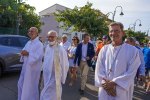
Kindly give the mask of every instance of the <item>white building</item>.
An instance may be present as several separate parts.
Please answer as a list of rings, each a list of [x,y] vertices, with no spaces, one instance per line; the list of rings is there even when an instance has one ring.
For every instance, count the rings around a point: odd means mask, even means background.
[[[54,30],[58,32],[59,37],[60,37],[64,34],[66,34],[68,36],[68,40],[71,41],[72,37],[76,35],[77,36],[78,36],[81,41],[82,35],[82,33],[80,32],[71,32],[71,29],[69,29],[66,31],[58,27],[61,26],[63,23],[62,22],[60,23],[56,21],[54,16],[53,13],[56,12],[57,12],[57,10],[63,11],[63,10],[67,9],[67,7],[57,4],[54,5],[45,9],[40,12],[39,11],[39,16],[42,18],[40,19],[43,24],[41,27],[41,31],[40,36],[45,37],[49,30]]]

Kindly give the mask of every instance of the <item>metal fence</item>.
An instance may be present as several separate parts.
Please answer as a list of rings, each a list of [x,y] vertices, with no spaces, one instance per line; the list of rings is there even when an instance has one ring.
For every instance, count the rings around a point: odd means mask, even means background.
[[[0,34],[9,34],[16,35],[17,33],[17,32],[16,28],[12,28],[0,27]],[[20,29],[19,30],[19,34],[17,35],[26,35],[27,31],[28,30]]]

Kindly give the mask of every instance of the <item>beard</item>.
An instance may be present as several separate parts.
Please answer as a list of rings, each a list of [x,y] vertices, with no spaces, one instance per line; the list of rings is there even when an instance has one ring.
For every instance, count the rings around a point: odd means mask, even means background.
[[[54,42],[49,42],[50,47],[51,46],[55,45],[56,41],[52,41]]]

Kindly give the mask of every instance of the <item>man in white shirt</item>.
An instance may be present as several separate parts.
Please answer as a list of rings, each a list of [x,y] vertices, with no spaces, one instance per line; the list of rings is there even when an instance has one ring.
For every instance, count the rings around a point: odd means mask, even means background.
[[[94,48],[93,44],[90,43],[89,40],[90,35],[86,33],[83,35],[83,42],[79,43],[76,50],[74,62],[74,65],[78,64],[79,68],[81,73],[80,72],[81,76],[81,82],[80,86],[81,84],[79,91],[81,96],[82,94],[83,96],[85,88],[88,76],[89,68],[90,66],[91,68],[92,63],[91,61],[94,56],[95,52],[94,53]]]
[[[66,51],[68,51],[68,49],[71,45],[71,43],[69,42],[66,34],[63,34],[62,39],[62,43],[61,41],[60,45],[63,46]]]
[[[38,36],[38,29],[36,27],[32,27],[29,29],[28,36],[31,38],[27,43],[21,52],[21,57],[20,61],[24,62],[23,63],[22,69],[18,83],[18,100],[39,100],[39,92],[38,87],[40,76],[42,62],[43,52],[43,45],[39,39]]]
[[[109,36],[112,42],[111,44],[106,45],[103,47],[102,48],[98,56],[95,73],[95,84],[98,88],[99,86],[99,92],[98,94],[99,100],[132,100],[133,94],[134,82],[134,78],[136,74],[138,68],[141,62],[140,60],[138,48],[137,50],[135,47],[125,43],[123,43],[122,37],[124,36],[123,25],[123,24],[118,22],[114,22],[109,25]]]
[[[67,54],[64,48],[57,43],[57,32],[52,30],[53,31],[49,31],[47,35],[49,43],[46,48],[45,53],[43,67],[43,73],[44,83],[44,87],[41,93],[41,95],[40,100],[61,100],[62,88],[61,83],[64,84],[66,79],[67,73],[69,68],[69,64]]]

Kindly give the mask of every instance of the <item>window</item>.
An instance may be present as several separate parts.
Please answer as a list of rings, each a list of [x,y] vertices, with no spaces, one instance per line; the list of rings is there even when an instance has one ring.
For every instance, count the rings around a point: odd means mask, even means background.
[[[7,37],[0,37],[0,43],[1,45],[10,46],[10,44],[11,40]]]
[[[8,46],[19,47],[23,48],[29,39],[26,37],[0,37],[0,44],[3,45]]]
[[[29,41],[29,38],[23,37],[19,37],[18,39],[20,43],[22,48],[26,45],[25,44]]]
[[[11,41],[10,46],[17,47],[21,47],[21,45],[18,39],[20,37],[9,37]]]

